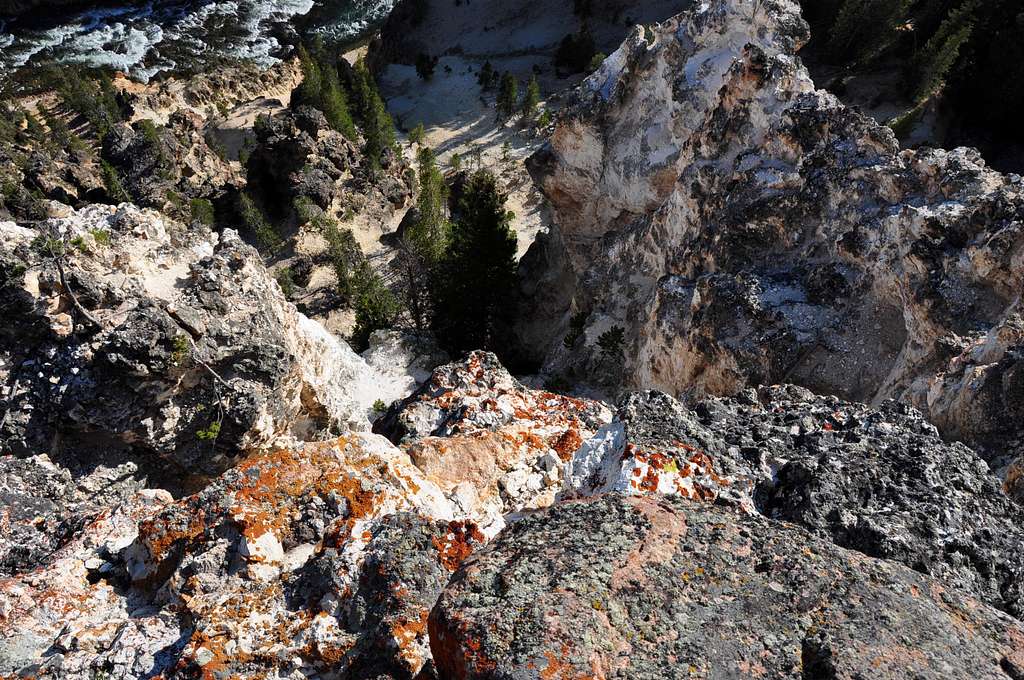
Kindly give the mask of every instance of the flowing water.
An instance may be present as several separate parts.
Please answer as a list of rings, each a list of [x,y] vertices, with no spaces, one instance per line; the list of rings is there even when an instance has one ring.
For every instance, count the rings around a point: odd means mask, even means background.
[[[224,59],[247,60],[266,66],[274,64],[281,54],[283,43],[296,37],[295,22],[316,7],[319,25],[314,30],[337,42],[358,39],[385,18],[396,0],[328,0],[330,7],[321,6],[320,0],[181,0],[177,2],[153,2],[115,5],[59,16],[43,11],[0,24],[0,71],[9,72],[27,65],[47,63],[77,63],[123,71],[144,82],[161,73],[188,70],[199,70]]]

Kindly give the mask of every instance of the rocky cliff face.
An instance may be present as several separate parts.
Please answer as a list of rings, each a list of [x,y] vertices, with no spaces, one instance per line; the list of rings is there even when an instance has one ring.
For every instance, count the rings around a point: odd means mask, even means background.
[[[126,204],[120,207],[93,206],[46,223],[39,231],[1,223],[2,303],[5,317],[16,321],[4,327],[0,340],[5,380],[2,429],[6,450],[18,454],[68,452],[79,457],[78,449],[112,451],[147,460],[179,480],[223,472],[240,455],[293,441],[313,440],[352,428],[368,429],[372,403],[400,398],[414,383],[407,372],[384,382],[353,350],[287,304],[257,253],[229,230],[218,236],[195,225],[188,227]]]
[[[0,494],[11,502],[0,523],[0,672],[64,678],[209,677],[492,678],[540,672],[543,677],[676,677],[678,672],[697,677],[807,677],[807,673],[870,673],[872,677],[1015,677],[1024,671],[1024,627],[1009,614],[1020,615],[1024,510],[1004,496],[982,459],[964,445],[944,443],[917,411],[891,401],[881,411],[783,386],[685,405],[657,391],[629,395],[612,415],[603,405],[527,388],[510,377],[491,354],[477,353],[437,370],[421,388],[395,405],[377,427],[393,438],[351,430],[322,443],[297,444],[248,458],[184,498],[141,487],[131,466],[71,472],[45,458],[0,458]]]
[[[605,389],[611,384],[661,386],[664,390],[626,391],[616,406],[536,388],[508,373],[493,354],[478,351],[444,366],[430,343],[396,332],[377,333],[362,357],[288,303],[260,256],[229,228],[217,233],[132,206],[49,207],[60,216],[32,223],[0,223],[0,472],[0,677],[201,679],[788,678],[1024,678],[1024,508],[1010,497],[1023,476],[1011,465],[1000,480],[986,461],[1010,457],[1021,425],[1020,180],[991,173],[968,150],[900,152],[887,132],[814,90],[793,53],[807,32],[789,0],[712,0],[632,37],[587,84],[534,165],[560,221],[527,262],[537,317],[519,331],[545,348],[548,371]],[[358,194],[355,151],[302,111],[263,126],[258,153],[280,160],[271,181],[290,198]],[[981,453],[942,434],[988,446]]]
[[[901,151],[892,132],[816,90],[795,53],[808,35],[795,2],[719,0],[702,4],[659,25],[639,29],[583,84],[546,147],[532,159],[532,171],[554,208],[556,226],[523,263],[524,291],[531,311],[519,327],[525,345],[541,349],[546,371],[563,377],[679,392],[694,390],[726,395],[751,385],[793,382],[820,392],[873,403],[893,396],[919,407],[946,435],[986,447],[997,465],[1021,454],[1024,398],[1024,336],[1019,295],[1024,277],[1024,187],[1018,177],[995,174],[971,149]],[[611,361],[597,349],[597,337],[616,326],[624,330],[624,350]]]

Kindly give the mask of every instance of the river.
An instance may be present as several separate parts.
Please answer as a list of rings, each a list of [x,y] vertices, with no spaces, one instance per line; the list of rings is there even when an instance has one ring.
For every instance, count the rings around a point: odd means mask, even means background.
[[[273,65],[282,54],[284,45],[297,37],[295,23],[315,8],[319,24],[312,29],[328,38],[343,41],[357,39],[380,23],[390,11],[395,0],[333,0],[328,7],[312,0],[183,0],[178,2],[155,2],[112,5],[61,16],[43,12],[0,23],[0,67],[6,74],[22,66],[46,63],[75,63],[120,70],[139,80],[148,81],[159,74],[188,70],[201,70],[223,60],[249,60],[264,66]]]

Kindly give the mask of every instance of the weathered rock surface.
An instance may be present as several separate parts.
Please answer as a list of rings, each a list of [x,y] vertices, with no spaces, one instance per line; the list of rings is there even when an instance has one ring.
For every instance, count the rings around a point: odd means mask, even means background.
[[[523,266],[536,316],[519,334],[545,351],[547,375],[612,387],[656,386],[687,398],[647,390],[626,395],[617,407],[525,386],[483,351],[450,364],[429,340],[400,332],[377,333],[361,357],[288,303],[256,252],[229,230],[218,234],[127,205],[61,210],[32,229],[0,222],[0,407],[0,454],[0,493],[0,678],[358,678],[1024,678],[1024,510],[1007,494],[1024,494],[1021,448],[1021,182],[992,173],[968,150],[899,152],[890,133],[815,90],[793,54],[807,33],[790,0],[709,0],[662,24],[639,29],[585,86],[534,165],[559,221]],[[396,157],[371,189],[361,153],[313,110],[301,109],[260,121],[249,180],[286,211],[303,198],[336,216],[366,200],[382,213],[408,201],[413,183]],[[198,118],[182,112],[167,117],[175,136],[139,122],[107,138],[128,188],[158,203],[170,187],[185,196],[212,196],[235,181],[229,166],[207,154]],[[448,23],[435,2],[410,41],[439,27],[436,45],[486,60],[488,39],[537,58],[570,26],[550,21],[530,35],[522,31],[545,6],[517,2],[458,4]],[[220,102],[213,77],[202,92],[151,90],[133,100],[137,120],[165,100],[197,107]],[[88,198],[84,182],[36,164],[53,197]],[[599,29],[609,35],[632,4],[595,7]],[[622,326],[622,352],[599,336]],[[940,433],[980,446],[991,465],[964,444],[943,442]],[[476,19],[494,10],[488,31]]]
[[[1014,678],[1024,672],[1024,626],[1015,620],[900,565],[839,549],[794,527],[718,506],[660,497],[625,497],[614,493],[590,501],[564,503],[516,523],[483,550],[470,557],[443,594],[429,620],[431,647],[440,676],[455,678],[651,678],[684,677],[745,678]]]
[[[28,672],[40,677],[137,677],[162,672],[165,677],[414,677],[436,666],[440,677],[510,677],[530,671],[561,677],[603,673],[605,677],[720,677],[800,677],[801,668],[878,677],[967,677],[965,668],[1013,677],[1021,666],[1019,624],[996,609],[1020,616],[1024,511],[1004,495],[983,460],[962,444],[946,444],[918,412],[894,401],[877,411],[791,386],[744,391],[739,397],[698,399],[687,406],[657,391],[625,397],[614,419],[603,404],[527,388],[510,376],[490,353],[478,352],[440,369],[376,423],[397,445],[376,434],[348,432],[337,438],[250,456],[191,496],[174,501],[165,492],[139,491],[134,466],[109,493],[41,458],[0,460],[2,489],[29,511],[11,514],[0,540],[8,558],[0,588],[10,605],[0,611],[0,673]],[[17,552],[34,520],[45,537],[36,553]],[[64,508],[54,500],[62,493],[75,499]],[[105,467],[94,478],[112,478]]]
[[[153,670],[166,667],[178,642],[180,625],[177,614],[147,607],[143,598],[125,594],[123,572],[117,566],[120,552],[136,538],[138,523],[172,500],[168,492],[147,489],[130,492],[95,516],[81,517],[85,522],[83,530],[50,554],[46,562],[29,571],[0,576],[0,677],[93,678],[104,672],[115,678],[151,677]]]
[[[488,520],[478,519],[485,533],[492,535],[503,527],[505,515],[519,510],[543,507],[553,502],[563,483],[563,465],[589,437],[611,420],[611,410],[601,403],[527,388],[509,374],[490,352],[472,352],[465,360],[437,368],[429,380],[408,398],[393,405],[373,428],[404,448],[414,465],[448,494],[462,511],[488,515]],[[476,506],[483,499],[485,509]]]
[[[564,499],[611,491],[633,494],[675,495],[699,501],[738,506],[744,511],[799,524],[842,547],[897,562],[940,579],[946,585],[1021,618],[1024,611],[1024,510],[1003,493],[998,480],[978,455],[962,444],[947,444],[917,410],[890,400],[878,410],[814,394],[793,385],[744,391],[738,398],[706,398],[687,406],[658,392],[635,393],[623,399],[615,421],[582,445],[567,468]]]
[[[287,111],[278,116],[261,118],[255,127],[256,143],[248,163],[250,185],[288,206],[297,198],[305,198],[326,211],[333,207],[354,208],[369,204],[404,206],[412,196],[413,178],[404,160],[389,152],[382,160],[382,174],[375,177],[368,161],[360,151],[358,146],[330,127],[322,112],[309,107],[300,107],[295,111]]]
[[[124,502],[143,486],[144,480],[138,478],[136,466],[126,462],[114,468],[95,464],[90,471],[79,470],[77,476],[42,456],[20,459],[3,455],[0,459],[0,577],[29,571],[43,564],[78,533],[86,524],[109,508]]]
[[[550,236],[538,243],[522,267],[527,314],[519,329],[525,347],[542,348],[546,372],[579,381],[603,377],[606,385],[731,394],[750,384],[796,383],[820,392],[875,404],[891,396],[916,405],[944,434],[987,448],[986,457],[1000,465],[1022,453],[1024,328],[1019,300],[1024,278],[1024,186],[1019,178],[990,171],[976,152],[968,149],[901,151],[892,132],[816,89],[795,53],[808,36],[795,1],[711,0],[658,25],[637,30],[579,90],[544,150],[532,159],[532,171],[552,205],[557,223]],[[598,336],[616,326],[624,330],[623,352],[610,360],[597,349]],[[575,315],[583,320],[573,347],[561,346]]]
[[[189,230],[154,213],[125,205],[117,209],[96,205],[45,224],[40,232],[3,223],[0,256],[5,271],[0,300],[9,323],[0,333],[4,391],[0,398],[2,449],[21,455],[64,452],[79,460],[83,450],[121,450],[134,459],[166,462],[184,487],[189,475],[210,475],[225,470],[238,455],[290,441],[312,440],[351,428],[366,429],[374,401],[395,399],[409,390],[407,380],[383,381],[350,348],[287,304],[256,252],[229,230],[218,236],[195,226]],[[395,365],[410,365],[401,355],[392,358]]]
[[[462,561],[505,524],[504,516],[552,502],[561,478],[556,469],[611,412],[606,406],[527,389],[509,375],[491,354],[479,353],[435,371],[428,385],[403,403],[411,413],[433,412],[432,427],[408,434],[401,449],[377,434],[350,432],[328,442],[302,445],[250,457],[216,478],[198,493],[173,502],[164,491],[135,502],[127,491],[118,496],[121,508],[108,519],[94,520],[59,538],[61,561],[40,559],[43,572],[14,572],[0,584],[19,606],[0,613],[0,673],[31,672],[41,677],[88,677],[89,673],[109,672],[115,677],[135,677],[141,667],[168,677],[288,677],[297,673],[355,678],[412,677],[431,667],[426,620],[436,599]],[[69,472],[55,468],[42,485],[20,472],[21,487],[35,485],[33,503],[40,506],[74,482]],[[428,464],[408,451],[422,440],[445,449],[445,462]],[[547,480],[536,489],[507,492],[516,471]],[[372,366],[374,350],[393,356],[399,339],[382,333],[367,354]],[[495,444],[480,450],[475,437],[494,438]],[[29,605],[35,599],[47,602],[44,608]],[[67,621],[57,611],[76,612]],[[28,463],[12,462],[17,472]]]
[[[170,115],[166,128],[157,128],[151,121],[117,125],[103,138],[102,157],[116,169],[126,191],[138,205],[160,209],[165,208],[174,196],[179,203],[195,198],[218,199],[229,189],[245,184],[241,174],[209,146],[203,133],[204,120],[196,114],[181,111]]]

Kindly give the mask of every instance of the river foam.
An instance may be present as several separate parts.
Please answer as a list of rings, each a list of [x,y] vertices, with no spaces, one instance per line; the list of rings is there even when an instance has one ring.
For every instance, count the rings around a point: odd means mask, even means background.
[[[47,62],[76,63],[119,70],[145,82],[161,73],[179,70],[198,70],[221,59],[247,60],[266,67],[277,63],[282,52],[281,37],[295,34],[290,21],[314,9],[315,0],[186,0],[178,2],[153,2],[90,10],[65,17],[47,26],[20,26],[16,20],[5,26],[0,23],[0,68],[8,71],[27,65]],[[358,37],[384,19],[395,0],[333,0],[326,24],[313,30],[333,39],[348,40]]]

